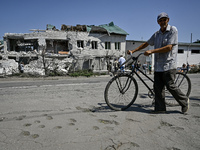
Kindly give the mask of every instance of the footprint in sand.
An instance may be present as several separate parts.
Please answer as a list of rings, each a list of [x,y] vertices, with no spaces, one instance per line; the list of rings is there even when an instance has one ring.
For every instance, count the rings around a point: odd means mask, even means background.
[[[23,120],[26,116],[27,115],[24,115],[17,117],[16,120]]]
[[[113,120],[112,121],[110,120],[99,119],[98,121],[101,123],[106,124],[112,124],[119,125],[119,123]]]
[[[61,129],[63,127],[61,126],[57,126],[52,129]]]
[[[75,119],[71,118],[70,117],[70,121],[73,122],[77,122]]]
[[[22,131],[20,134],[20,135],[25,136],[30,136],[30,132],[28,131]]]
[[[74,126],[77,121],[75,119],[71,118],[70,119],[71,124],[70,122],[69,124],[70,126]]]
[[[34,123],[40,123],[40,121],[39,120],[35,120]]]
[[[184,130],[184,128],[180,127],[171,127],[171,129],[180,130]]]
[[[28,127],[32,125],[33,124],[27,123],[22,126]]]
[[[33,138],[34,138],[34,139],[39,137],[39,135],[38,134],[34,134],[30,136]]]
[[[45,128],[45,125],[40,125],[37,127],[41,128]]]
[[[47,116],[46,119],[48,120],[52,120],[54,118],[51,116]]]
[[[99,130],[100,128],[97,126],[93,126],[94,131],[95,130]]]
[[[160,123],[161,126],[170,126],[168,127],[174,126],[172,124],[162,121]]]
[[[19,134],[22,136],[29,136],[35,139],[36,138],[40,137],[39,136],[38,134],[33,134],[31,135],[29,131],[23,131]]]
[[[126,118],[127,121],[134,122],[140,122],[142,121],[135,120],[130,118]]]

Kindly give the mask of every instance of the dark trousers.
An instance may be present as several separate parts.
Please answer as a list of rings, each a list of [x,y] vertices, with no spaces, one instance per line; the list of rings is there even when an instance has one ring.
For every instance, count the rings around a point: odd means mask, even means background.
[[[155,101],[155,111],[166,111],[165,98],[165,86],[168,90],[176,100],[182,107],[187,106],[187,101],[188,97],[184,94],[181,91],[174,83],[175,76],[176,74],[176,70],[174,69],[172,70],[171,70],[163,72],[155,72],[154,75],[154,83]]]

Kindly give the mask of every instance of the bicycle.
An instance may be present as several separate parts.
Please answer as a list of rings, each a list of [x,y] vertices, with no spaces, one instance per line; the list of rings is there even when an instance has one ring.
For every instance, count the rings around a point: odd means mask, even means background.
[[[122,65],[126,64],[126,67],[133,63],[135,65],[134,66],[130,72],[124,72],[116,73],[118,74],[113,73],[114,77],[107,83],[104,93],[104,97],[107,104],[110,108],[114,110],[121,111],[125,110],[131,106],[135,101],[137,99],[138,91],[138,84],[134,76],[135,75],[136,75],[149,91],[148,94],[149,98],[155,99],[154,98],[154,92],[152,87],[151,89],[148,85],[141,77],[137,72],[138,71],[149,80],[154,83],[153,79],[152,79],[136,66],[138,59],[143,53],[141,53],[136,57],[132,56],[122,64],[118,67],[120,68]],[[191,82],[188,76],[187,75],[188,69],[185,73],[179,72],[176,73],[176,77],[175,82],[178,87],[188,96],[190,95],[191,89]],[[166,104],[170,106],[175,106],[179,104],[175,102],[175,101],[172,96],[168,95],[166,95]],[[155,101],[153,100],[152,104]],[[167,91],[166,94],[168,94]],[[130,62],[132,59],[131,63]]]

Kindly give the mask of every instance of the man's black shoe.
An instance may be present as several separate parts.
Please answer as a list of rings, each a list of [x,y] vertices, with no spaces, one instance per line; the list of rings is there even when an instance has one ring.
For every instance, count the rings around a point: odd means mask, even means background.
[[[187,106],[183,106],[182,109],[182,113],[185,114],[186,114],[189,108],[189,97],[187,101]]]

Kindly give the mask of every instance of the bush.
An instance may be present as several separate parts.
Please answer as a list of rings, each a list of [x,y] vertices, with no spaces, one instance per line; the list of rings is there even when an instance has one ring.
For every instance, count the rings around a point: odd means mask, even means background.
[[[84,76],[89,77],[94,75],[94,73],[90,70],[80,70],[78,71],[74,71],[76,72],[69,73],[69,76],[75,77]]]
[[[200,72],[200,65],[192,65],[189,71],[189,73],[196,73]]]
[[[46,76],[64,76],[65,74],[61,72],[55,71],[49,71]]]
[[[30,78],[38,77],[42,76],[36,73],[32,74],[34,73],[15,73],[11,75],[8,75],[8,77],[23,77]]]

